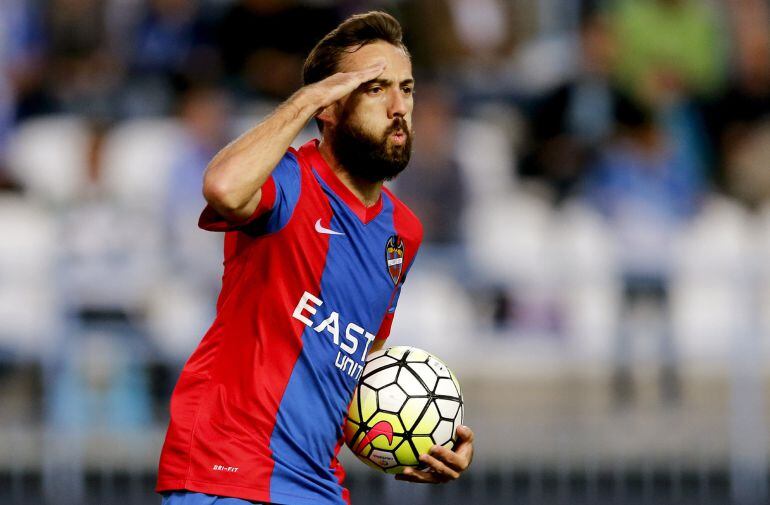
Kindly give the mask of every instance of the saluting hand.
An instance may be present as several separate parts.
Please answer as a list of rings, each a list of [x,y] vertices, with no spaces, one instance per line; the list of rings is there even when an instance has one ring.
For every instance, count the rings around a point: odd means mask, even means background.
[[[386,64],[385,58],[376,58],[371,65],[359,70],[347,72],[339,72],[328,77],[318,82],[303,87],[298,93],[299,97],[310,101],[319,111],[348,95],[356,89],[362,84],[378,77],[384,71]]]

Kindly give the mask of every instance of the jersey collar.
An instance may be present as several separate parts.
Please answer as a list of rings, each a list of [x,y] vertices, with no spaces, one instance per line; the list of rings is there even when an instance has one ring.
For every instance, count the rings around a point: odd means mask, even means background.
[[[363,203],[338,177],[323,158],[318,149],[319,139],[313,139],[305,144],[300,148],[299,153],[307,158],[311,166],[318,174],[332,191],[343,200],[346,204],[364,224],[368,224],[372,220],[379,214],[383,206],[382,193],[375,204],[370,207],[366,207]]]

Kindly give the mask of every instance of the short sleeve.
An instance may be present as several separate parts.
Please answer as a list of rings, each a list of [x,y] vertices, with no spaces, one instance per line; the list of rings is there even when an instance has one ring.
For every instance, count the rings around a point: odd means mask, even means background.
[[[199,220],[199,227],[205,230],[219,232],[238,230],[257,235],[272,233],[277,231],[284,227],[291,217],[299,197],[301,185],[301,175],[296,153],[292,149],[285,154],[261,189],[262,193],[259,204],[251,216],[246,221],[238,223],[230,223],[209,205],[203,210]]]

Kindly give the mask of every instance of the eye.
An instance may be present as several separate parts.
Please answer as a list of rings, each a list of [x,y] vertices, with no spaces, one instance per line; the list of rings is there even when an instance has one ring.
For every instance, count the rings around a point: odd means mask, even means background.
[[[410,86],[405,86],[402,88],[402,92],[407,95],[411,95],[414,93],[414,89]]]
[[[373,86],[369,88],[367,92],[372,95],[376,95],[382,92],[383,90],[384,89],[380,86]]]

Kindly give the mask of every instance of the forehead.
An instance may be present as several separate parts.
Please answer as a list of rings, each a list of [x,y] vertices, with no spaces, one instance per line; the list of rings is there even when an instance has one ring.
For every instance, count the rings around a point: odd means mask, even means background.
[[[411,78],[412,66],[409,58],[403,49],[390,44],[384,41],[377,41],[363,46],[354,52],[344,54],[340,61],[339,68],[342,71],[352,71],[359,70],[371,65],[376,58],[384,58],[386,62],[386,67],[383,73],[384,76],[393,77],[400,80]]]

